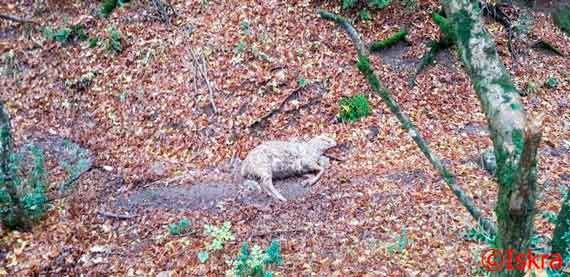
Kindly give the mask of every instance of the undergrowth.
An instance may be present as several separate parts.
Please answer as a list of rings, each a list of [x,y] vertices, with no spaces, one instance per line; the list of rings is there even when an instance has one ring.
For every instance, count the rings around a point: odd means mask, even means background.
[[[370,109],[368,101],[365,95],[360,94],[352,97],[347,98],[343,98],[339,101],[340,111],[338,116],[341,121],[346,122],[346,121],[350,122],[354,122],[361,118],[368,116],[370,113]]]
[[[210,241],[205,243],[205,251],[200,251],[197,255],[200,262],[203,263],[207,261],[209,257],[210,253],[215,252],[213,251],[223,250],[226,242],[235,240],[235,236],[231,230],[231,222],[226,222],[220,227],[212,225],[204,225],[204,230],[205,234],[209,239]]]
[[[85,31],[85,27],[81,24],[77,24],[70,27],[63,27],[55,30],[48,27],[43,29],[43,34],[46,39],[53,40],[62,43],[70,42],[75,41],[84,41],[88,39],[88,37]]]
[[[239,256],[232,260],[227,261],[231,268],[226,272],[226,276],[247,277],[245,276],[268,277],[273,276],[271,269],[271,265],[283,265],[283,259],[281,253],[281,248],[279,243],[277,240],[273,240],[264,252],[259,245],[254,245],[250,250],[247,242],[243,242]]]

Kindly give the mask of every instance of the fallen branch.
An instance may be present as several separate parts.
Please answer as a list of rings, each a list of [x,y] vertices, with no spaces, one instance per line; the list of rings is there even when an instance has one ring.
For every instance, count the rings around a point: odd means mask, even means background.
[[[138,215],[122,215],[108,212],[100,210],[99,212],[98,210],[98,214],[102,216],[116,219],[125,220],[134,218]]]
[[[306,108],[316,104],[320,101],[320,97],[316,97],[312,99],[307,103],[298,107],[287,110],[283,110],[284,105],[288,102],[292,100],[302,89],[306,89],[308,87],[299,87],[287,95],[278,105],[262,116],[258,118],[249,125],[248,128],[253,128],[258,126],[265,121],[270,118],[277,113],[281,112],[285,113],[289,113],[298,110]],[[316,84],[311,84],[310,86],[318,85]]]
[[[358,35],[350,34],[356,32],[352,26],[345,19],[341,17],[325,11],[319,11],[320,16],[324,19],[334,21],[349,33],[350,37],[357,49],[359,58],[358,67],[360,71],[364,74],[369,84],[376,94],[378,94],[388,106],[392,113],[394,113],[404,129],[408,131],[408,133],[423,153],[434,167],[440,174],[446,182],[448,186],[472,216],[481,226],[485,231],[491,234],[496,234],[494,225],[482,215],[481,211],[476,206],[473,201],[456,182],[455,178],[442,163],[437,155],[433,153],[428,145],[412,122],[401,110],[399,105],[390,94],[389,90],[382,85],[374,73],[366,53],[357,47],[363,44]]]
[[[20,23],[36,24],[40,24],[37,22],[29,19],[21,18],[15,16],[4,14],[0,14],[0,18],[3,19]]]

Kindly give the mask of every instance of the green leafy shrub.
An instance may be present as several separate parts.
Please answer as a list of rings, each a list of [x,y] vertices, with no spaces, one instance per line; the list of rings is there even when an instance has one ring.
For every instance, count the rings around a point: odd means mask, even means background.
[[[410,13],[414,11],[418,8],[418,0],[403,0],[406,13]]]
[[[90,48],[94,48],[98,45],[99,39],[97,36],[92,38],[89,41],[89,46]]]
[[[368,9],[361,9],[363,10],[359,11],[358,15],[361,20],[366,21],[372,20],[372,18]]]
[[[382,9],[388,6],[391,2],[391,0],[368,0],[368,4],[373,7],[380,9]]]
[[[188,219],[186,218],[182,218],[178,223],[174,223],[169,225],[168,228],[170,235],[177,236],[188,233],[190,230],[190,223]]]
[[[69,42],[75,40],[83,41],[88,38],[85,32],[85,27],[81,24],[77,24],[70,27],[66,27],[55,30],[47,27],[43,29],[43,34],[45,38],[56,41],[62,43]]]
[[[101,7],[100,14],[105,17],[109,16],[117,7],[125,5],[130,0],[105,0],[102,5]]]
[[[366,2],[368,6],[375,8],[382,9],[388,6],[391,2],[391,0],[367,0]],[[342,0],[342,8],[345,9],[350,9],[356,7],[357,5],[360,1],[358,0]]]
[[[231,267],[226,273],[227,276],[233,276],[240,277],[251,276],[268,277],[273,275],[269,268],[272,265],[283,265],[283,260],[280,245],[277,240],[273,240],[267,249],[264,252],[258,245],[254,245],[250,252],[247,242],[244,242],[241,248],[240,255],[235,259],[228,262]]]
[[[2,174],[0,181],[0,215],[3,225],[10,229],[29,229],[43,216],[47,209],[46,185],[47,185],[46,179],[45,160],[42,151],[39,147],[31,145],[29,148],[32,163],[31,167],[27,168],[24,163],[26,157],[21,153],[16,154],[11,153],[9,157],[8,172]]]
[[[557,87],[559,83],[559,81],[555,78],[551,77],[547,79],[544,83],[545,86],[552,89]]]
[[[112,27],[107,29],[108,36],[105,47],[108,50],[115,53],[119,53],[123,51],[123,47],[122,42],[121,33],[114,28]]]
[[[344,122],[348,121],[349,122],[353,122],[361,118],[368,116],[370,112],[369,104],[366,96],[362,95],[358,95],[348,98],[343,98],[339,101],[340,111],[338,116],[340,120]]]
[[[394,254],[403,252],[407,247],[411,245],[413,241],[408,238],[408,233],[407,228],[404,228],[401,235],[395,237],[396,241],[395,243],[388,246],[387,249],[389,255],[393,255]]]
[[[215,251],[223,249],[226,242],[235,240],[235,236],[231,230],[231,222],[226,222],[220,227],[209,225],[205,225],[204,230],[206,235],[211,238],[211,241],[206,243],[205,251],[201,251],[197,254],[200,261],[202,263],[206,262],[209,256],[209,253]]]

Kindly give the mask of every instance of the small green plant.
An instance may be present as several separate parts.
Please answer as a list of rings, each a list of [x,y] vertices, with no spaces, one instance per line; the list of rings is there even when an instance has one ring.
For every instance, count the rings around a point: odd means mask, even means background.
[[[108,17],[117,7],[125,5],[130,0],[105,0],[102,5],[101,7],[100,14],[104,17]]]
[[[557,214],[551,211],[545,211],[542,213],[542,217],[548,221],[548,222],[552,224],[556,224],[557,220]]]
[[[301,89],[302,88],[306,87],[309,83],[309,81],[305,80],[307,79],[301,78],[298,81],[298,85]]]
[[[418,8],[418,0],[403,0],[404,2],[405,10],[408,14],[414,11]]]
[[[382,9],[388,6],[391,2],[391,0],[367,0],[368,7],[369,6],[375,8]],[[342,8],[346,10],[346,9],[350,9],[356,7],[359,1],[360,0],[342,0]]]
[[[370,6],[375,7],[375,8],[382,9],[388,6],[391,2],[391,0],[368,0],[369,7]]]
[[[395,237],[396,241],[394,244],[388,246],[387,249],[389,255],[393,255],[394,254],[403,252],[413,241],[408,238],[408,233],[407,228],[404,228],[401,235]]]
[[[237,54],[241,54],[242,53],[246,50],[247,46],[247,43],[245,41],[241,40],[240,41],[236,46],[234,50]]]
[[[235,236],[231,230],[231,222],[226,222],[220,227],[209,225],[204,225],[204,230],[206,235],[212,239],[211,241],[205,244],[205,251],[200,251],[197,255],[201,263],[203,263],[207,261],[210,252],[212,252],[223,249],[226,242],[235,240]]]
[[[272,276],[272,272],[270,270],[271,265],[282,265],[283,261],[280,244],[277,240],[273,240],[267,249],[264,252],[259,245],[253,245],[250,252],[247,242],[243,243],[240,251],[240,255],[235,259],[228,262],[231,268],[226,273],[227,276],[232,276],[241,277],[252,276],[267,277]]]
[[[78,40],[83,41],[87,40],[88,38],[87,34],[85,33],[85,29],[84,25],[80,24],[76,24],[71,27],[71,34],[77,38]]]
[[[53,30],[49,28],[44,28],[43,33],[44,37],[51,40],[54,40],[61,43],[66,42],[70,37],[72,29],[68,28],[62,28],[58,30]]]
[[[20,67],[15,53],[13,49],[1,55],[0,58],[0,75],[3,75],[13,77],[19,72],[20,72]]]
[[[42,33],[46,39],[53,40],[61,43],[70,42],[74,40],[84,41],[88,38],[85,32],[85,27],[81,24],[77,24],[70,27],[66,27],[58,29],[59,30],[54,30],[50,28],[44,28]]]
[[[114,28],[112,27],[108,29],[107,28],[108,37],[106,42],[106,46],[105,48],[110,51],[115,53],[119,53],[123,51],[122,39],[121,38],[121,33]]]
[[[367,116],[370,114],[370,110],[368,101],[365,95],[360,94],[349,98],[343,98],[339,101],[340,111],[338,116],[340,120],[344,122],[348,121],[349,122],[353,122],[359,119]]]
[[[551,89],[555,88],[559,85],[559,81],[556,78],[550,77],[544,83],[545,86]]]
[[[492,234],[489,234],[482,229],[483,228],[475,227],[471,228],[463,234],[463,236],[466,240],[470,240],[479,242],[483,242],[488,243],[490,244],[494,242],[495,238]]]
[[[89,48],[93,48],[97,47],[99,41],[99,37],[96,36],[92,38],[89,41]]]
[[[240,28],[243,34],[246,35],[251,35],[250,26],[249,22],[246,20],[244,20],[240,22]]]
[[[178,223],[174,223],[169,225],[168,228],[170,235],[174,236],[178,236],[190,232],[190,223],[188,219],[186,218],[182,218]]]
[[[534,94],[538,91],[539,87],[539,86],[536,82],[528,80],[525,91],[526,95]]]
[[[364,8],[365,9],[360,10],[358,14],[359,18],[364,21],[368,21],[373,19],[372,18],[368,9]]]
[[[344,9],[348,9],[352,8],[357,4],[358,0],[343,0],[342,3],[342,8]]]

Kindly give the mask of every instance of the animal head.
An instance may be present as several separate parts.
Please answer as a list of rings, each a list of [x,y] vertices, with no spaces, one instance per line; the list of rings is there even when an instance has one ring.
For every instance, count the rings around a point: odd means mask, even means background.
[[[323,153],[327,150],[336,146],[337,145],[335,139],[331,137],[324,135],[319,135],[309,140],[308,144],[310,144],[312,148],[322,153]]]

